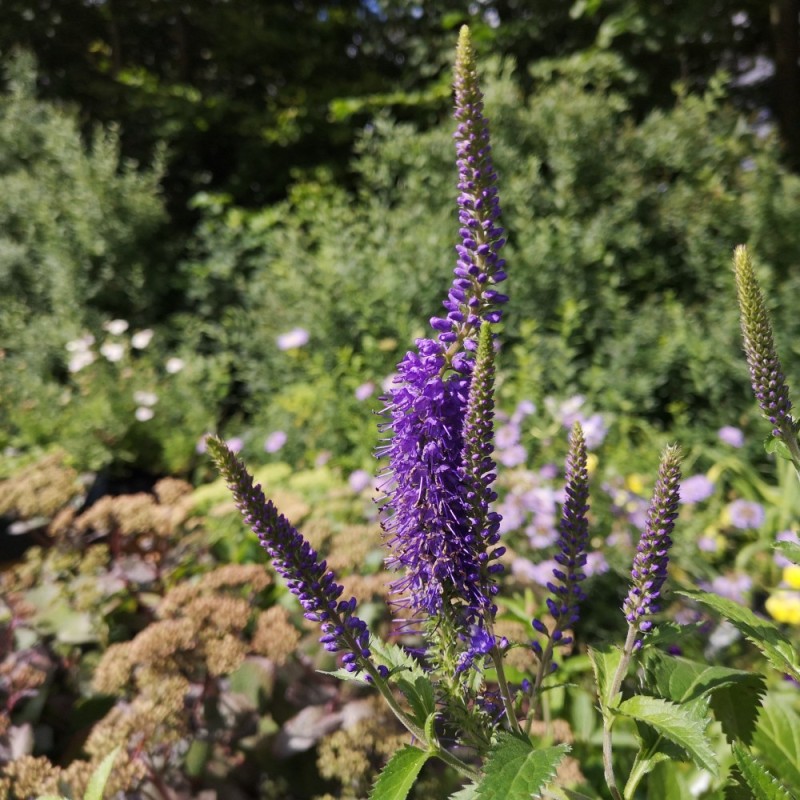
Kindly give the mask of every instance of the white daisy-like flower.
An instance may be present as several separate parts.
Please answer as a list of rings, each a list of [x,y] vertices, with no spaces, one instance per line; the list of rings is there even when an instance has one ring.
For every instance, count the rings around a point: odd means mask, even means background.
[[[123,357],[125,352],[125,348],[123,344],[115,342],[104,342],[100,348],[100,352],[109,362],[119,362]]]
[[[168,374],[175,374],[181,371],[185,367],[185,362],[181,359],[177,357],[172,357],[167,360],[165,364],[165,369]]]
[[[135,391],[133,394],[134,401],[140,406],[150,407],[156,404],[158,400],[158,397],[155,393],[147,391]]]
[[[70,373],[77,373],[93,362],[96,357],[94,353],[88,350],[81,350],[74,353],[74,354],[69,360],[67,367]]]
[[[103,329],[114,336],[118,336],[124,333],[129,328],[129,324],[126,320],[120,319],[115,319],[113,320],[107,321],[102,325]]]
[[[138,421],[142,422],[147,421],[153,418],[154,414],[153,409],[145,406],[141,406],[136,409],[135,413],[135,417]]]
[[[153,338],[154,332],[152,329],[144,329],[133,334],[131,338],[131,345],[136,349],[145,349],[149,344]]]

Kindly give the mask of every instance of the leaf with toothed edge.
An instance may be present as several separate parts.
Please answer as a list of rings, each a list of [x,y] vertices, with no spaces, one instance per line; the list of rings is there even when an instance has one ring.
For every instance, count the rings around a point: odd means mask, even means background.
[[[406,745],[393,755],[378,777],[369,794],[369,800],[405,800],[414,784],[424,763],[430,758],[431,754],[410,745]]]
[[[479,785],[477,796],[482,800],[528,800],[539,797],[541,792],[554,777],[561,761],[570,748],[564,744],[535,750],[527,738],[521,738],[504,732],[498,735],[497,742],[492,746],[484,766],[484,776]]]
[[[756,757],[739,744],[735,743],[732,749],[742,780],[753,793],[754,800],[792,800],[792,796],[783,788],[777,780]]]

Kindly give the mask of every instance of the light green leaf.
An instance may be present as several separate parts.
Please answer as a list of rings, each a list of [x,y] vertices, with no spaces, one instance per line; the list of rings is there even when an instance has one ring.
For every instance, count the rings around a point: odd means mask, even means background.
[[[742,778],[753,793],[754,800],[793,800],[789,794],[763,764],[742,746],[735,742],[732,749]]]
[[[415,781],[422,767],[431,754],[409,745],[407,745],[395,753],[380,774],[369,795],[369,800],[405,800]]]
[[[714,752],[704,733],[705,722],[693,715],[684,708],[659,698],[637,695],[621,703],[617,709],[619,713],[645,723],[653,728],[660,734],[680,747],[701,767],[716,775],[718,770],[718,766]]]
[[[788,673],[800,681],[800,656],[796,650],[775,625],[764,619],[759,618],[750,610],[728,599],[706,592],[686,590],[680,590],[676,592],[688,597],[725,617],[749,640],[759,648],[778,671]]]
[[[669,760],[656,766],[649,775],[647,782],[647,800],[674,800],[691,796],[687,779],[685,775],[674,767]]]
[[[773,546],[773,548],[781,552],[784,556],[795,564],[800,564],[800,544],[790,541],[784,541],[780,542],[776,542]]]
[[[477,800],[477,794],[478,784],[471,783],[452,795],[447,800]]]
[[[489,753],[484,768],[484,776],[479,785],[478,796],[484,800],[528,800],[539,797],[543,788],[555,776],[558,765],[570,748],[566,744],[534,750],[530,742],[507,733],[501,733]]]
[[[622,651],[616,648],[609,648],[601,649],[589,648],[589,653],[598,689],[599,697],[603,708],[612,707],[615,699],[609,696],[613,679],[622,657]]]
[[[369,682],[366,677],[366,673],[361,672],[357,673],[352,673],[342,668],[337,668],[339,669],[329,671],[321,670],[316,670],[320,674],[331,676],[346,682],[354,682],[367,685]]]
[[[759,716],[756,730],[753,736],[753,746],[758,749],[762,758],[788,786],[800,795],[800,717],[786,702],[780,703],[773,698],[766,702]]]
[[[425,672],[415,658],[409,654],[401,647],[392,643],[388,643],[378,637],[370,636],[369,647],[377,663],[387,666],[391,672],[400,671],[405,672],[405,677],[413,679],[420,677],[427,677]]]
[[[84,800],[102,800],[104,789],[112,770],[114,762],[122,746],[118,746],[106,756],[94,771],[88,783],[86,791],[84,796]]]

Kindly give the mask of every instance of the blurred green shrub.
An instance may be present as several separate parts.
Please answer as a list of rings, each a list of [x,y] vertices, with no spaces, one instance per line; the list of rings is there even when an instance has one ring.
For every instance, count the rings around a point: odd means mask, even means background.
[[[601,410],[642,416],[663,427],[734,422],[751,405],[740,349],[729,262],[732,243],[748,241],[761,256],[773,297],[792,285],[792,266],[800,247],[800,181],[782,168],[776,138],[758,135],[726,101],[722,76],[701,96],[676,86],[675,107],[637,119],[628,103],[638,78],[612,55],[585,55],[539,64],[531,75],[538,89],[524,103],[510,79],[511,64],[495,64],[486,83],[506,227],[513,232],[509,248],[509,302],[505,336],[512,353],[500,362],[510,372],[501,390],[509,402],[572,392],[585,393]],[[287,202],[249,213],[216,196],[197,198],[205,218],[193,254],[183,265],[205,348],[236,353],[235,370],[245,413],[301,425],[310,448],[359,451],[359,443],[343,434],[355,413],[346,379],[337,378],[348,361],[357,380],[382,381],[413,337],[425,334],[415,321],[435,312],[449,281],[440,264],[453,259],[455,174],[448,122],[425,134],[381,116],[365,130],[354,165],[362,191],[350,197],[324,176],[295,186]],[[310,355],[279,351],[276,337],[295,326],[308,330]],[[786,317],[778,326],[788,341],[797,340],[797,320]],[[367,453],[372,443],[365,434],[359,452]]]

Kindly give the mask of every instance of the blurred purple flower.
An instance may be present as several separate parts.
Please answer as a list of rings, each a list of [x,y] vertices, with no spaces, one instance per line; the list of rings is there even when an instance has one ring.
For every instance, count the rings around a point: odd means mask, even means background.
[[[230,451],[235,454],[239,452],[243,449],[244,443],[242,437],[233,437],[228,440],[227,439],[225,443]]]
[[[511,417],[511,423],[517,425],[527,416],[528,416],[536,412],[536,406],[531,400],[522,400],[517,406]]]
[[[742,447],[744,443],[744,434],[739,428],[732,426],[724,426],[718,430],[718,436],[721,441],[733,447],[738,448]]]
[[[545,587],[552,581],[553,573],[553,569],[559,569],[559,564],[553,559],[549,559],[536,564],[522,557],[519,557],[514,559],[511,565],[511,574],[520,579],[530,581],[540,586]]]
[[[206,432],[201,436],[197,442],[195,449],[196,453],[201,454],[206,453],[207,449],[207,437],[214,435],[209,432]]]
[[[777,542],[792,542],[800,545],[800,539],[795,531],[791,530],[785,530],[778,533],[775,538]],[[777,550],[774,555],[774,563],[782,568],[790,565],[793,563],[779,552]]]
[[[739,574],[719,575],[714,578],[710,583],[705,585],[704,588],[720,596],[741,604],[746,604],[747,600],[747,594],[752,587],[752,579],[744,573]]]
[[[497,459],[503,466],[510,468],[518,466],[527,460],[527,452],[524,446],[520,444],[516,444],[498,454]]]
[[[556,521],[555,516],[548,520],[542,520],[542,524],[537,522],[526,527],[525,532],[531,545],[535,549],[542,549],[548,547],[556,542],[558,538],[558,531],[555,526]]]
[[[600,446],[606,437],[608,430],[604,422],[601,414],[597,413],[586,418],[582,415],[578,415],[577,421],[581,424],[584,434],[587,450],[593,450]]]
[[[498,450],[506,450],[519,442],[520,434],[520,430],[518,426],[514,424],[506,424],[497,429],[495,437],[495,445]]]
[[[540,468],[539,473],[540,477],[546,480],[552,480],[558,477],[560,473],[559,466],[553,463],[544,465]]]
[[[310,336],[308,331],[302,328],[295,328],[277,337],[277,345],[280,350],[285,351],[302,347],[308,343]]]
[[[368,381],[363,383],[356,388],[354,393],[356,400],[363,401],[369,398],[375,392],[375,385],[372,381]]]
[[[727,507],[727,511],[732,525],[736,528],[744,530],[749,529],[757,529],[763,524],[765,517],[765,511],[762,505],[756,502],[742,499],[738,499],[730,503]]]
[[[373,477],[365,470],[359,469],[352,472],[349,477],[348,480],[349,485],[353,492],[360,493],[370,486]]]
[[[712,495],[714,491],[714,484],[706,475],[700,474],[696,474],[685,479],[681,485],[680,500],[681,504],[692,504],[700,502],[706,499]]]
[[[284,431],[278,430],[269,434],[266,438],[264,444],[264,450],[268,453],[274,453],[280,450],[285,444],[287,440],[287,435]]]
[[[719,549],[719,544],[716,536],[708,535],[706,536],[701,536],[697,541],[698,548],[701,552],[716,553]]]
[[[594,550],[587,553],[586,563],[583,568],[584,573],[589,577],[605,573],[610,569],[608,563],[602,552]]]

